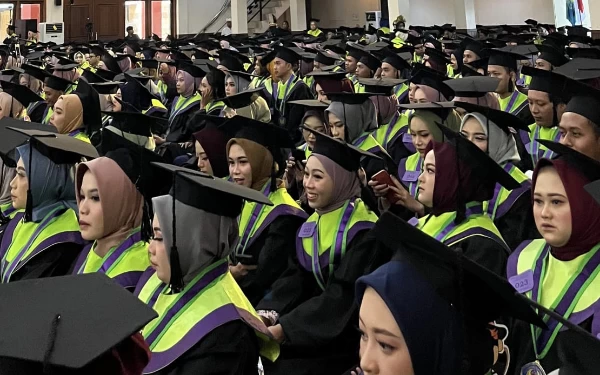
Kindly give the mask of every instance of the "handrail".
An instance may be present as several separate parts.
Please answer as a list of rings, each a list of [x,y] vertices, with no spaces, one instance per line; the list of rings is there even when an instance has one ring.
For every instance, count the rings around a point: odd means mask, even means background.
[[[199,35],[205,33],[208,28],[212,26],[223,13],[231,4],[231,0],[225,0],[222,7],[221,8],[217,14],[209,21],[205,27],[200,30],[195,36],[196,37],[200,36]]]
[[[266,5],[270,3],[271,0],[255,0],[253,3],[259,2],[259,9],[248,21],[248,23],[252,21],[256,16],[260,14],[259,21],[262,21],[263,16],[262,11],[266,6]]]

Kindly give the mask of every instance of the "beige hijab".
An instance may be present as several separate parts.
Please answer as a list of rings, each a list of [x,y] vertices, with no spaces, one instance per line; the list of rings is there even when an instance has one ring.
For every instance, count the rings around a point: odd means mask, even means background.
[[[233,144],[238,144],[245,152],[250,164],[252,173],[252,189],[260,191],[266,183],[271,177],[273,162],[273,157],[270,151],[263,146],[251,140],[240,138],[233,138],[228,142],[226,147],[228,155],[230,148]]]
[[[83,127],[83,109],[81,101],[77,95],[73,94],[66,95],[59,96],[59,100],[62,99],[64,104],[65,121],[63,125],[56,128],[60,134],[68,134],[82,127]]]
[[[76,191],[79,192],[81,187],[83,178],[86,172],[90,171],[96,178],[98,185],[98,192],[103,212],[104,231],[101,238],[97,239],[95,251],[99,254],[106,254],[111,248],[120,244],[133,229],[141,225],[142,219],[142,213],[144,201],[142,196],[131,181],[115,161],[106,157],[101,157],[92,161],[84,163],[78,165],[76,175]],[[77,194],[77,203],[81,202],[78,194]]]
[[[24,108],[22,104],[6,92],[2,92],[0,95],[0,106],[2,109],[3,117],[8,117],[9,112],[12,107],[12,115],[11,117],[15,118],[19,118],[20,115]]]

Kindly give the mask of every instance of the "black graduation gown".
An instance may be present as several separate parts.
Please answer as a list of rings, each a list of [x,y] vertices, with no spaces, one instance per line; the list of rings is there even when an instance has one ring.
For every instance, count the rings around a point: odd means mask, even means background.
[[[348,245],[346,254],[330,278],[326,279],[327,285],[326,290],[322,291],[315,279],[314,275],[301,267],[295,257],[294,262],[281,278],[274,284],[272,292],[259,303],[257,310],[275,310],[281,315],[279,320],[285,335],[285,340],[281,346],[281,356],[273,363],[263,360],[266,375],[324,375],[341,374],[358,363],[358,353],[360,336],[356,328],[358,324],[358,307],[355,301],[355,283],[358,278],[373,271],[391,258],[391,252],[385,248],[378,249],[374,239],[367,230],[358,233]],[[324,275],[329,274],[324,268]]]
[[[239,320],[235,320],[218,327],[206,335],[203,339],[170,365],[154,374],[159,375],[186,375],[190,374],[215,375],[256,375],[259,355],[259,348],[258,339],[251,327]]]
[[[237,280],[240,287],[253,306],[257,305],[269,291],[278,278],[284,273],[288,265],[288,259],[295,254],[295,249],[296,233],[304,220],[295,216],[285,215],[279,217],[270,224],[249,247],[245,250],[244,254],[251,255],[257,266],[256,270],[249,271],[247,275],[241,279]]]
[[[62,276],[70,274],[72,268],[83,246],[75,243],[60,243],[50,247],[34,257],[24,265],[16,272],[11,275],[10,282],[22,280],[43,278],[47,277]]]
[[[299,129],[300,124],[305,112],[305,107],[300,105],[288,104],[288,102],[298,100],[313,99],[314,97],[310,91],[310,89],[299,77],[295,77],[297,81],[290,93],[284,104],[284,112],[283,116],[285,119],[284,127],[288,130],[294,142],[298,143],[301,139],[301,133]],[[279,111],[281,104],[281,99],[276,99],[276,106],[273,117],[273,122],[276,124],[281,124],[280,119],[282,115]]]
[[[31,122],[42,123],[43,117],[44,117],[44,113],[47,107],[47,103],[44,101],[40,101],[33,103],[28,107],[27,112]]]
[[[188,124],[193,115],[199,110],[200,106],[200,101],[191,105],[185,112],[177,114],[169,126],[169,133],[166,138],[167,142],[177,143],[182,142],[187,142],[191,140],[193,132],[190,128]],[[171,107],[166,117],[169,118]]]
[[[509,254],[508,250],[502,245],[496,241],[486,237],[480,236],[472,236],[450,246],[454,250],[460,249],[465,256],[471,260],[486,268],[492,272],[502,277],[506,276],[506,266]]]
[[[536,239],[541,237],[536,227],[534,219],[530,192],[520,196],[514,203],[510,210],[504,215],[494,221],[495,224],[511,251],[515,249],[526,239]]]

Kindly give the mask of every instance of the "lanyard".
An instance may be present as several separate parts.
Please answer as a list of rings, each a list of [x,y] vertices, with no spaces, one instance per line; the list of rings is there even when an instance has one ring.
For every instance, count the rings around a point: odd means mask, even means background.
[[[244,232],[242,237],[238,243],[235,254],[244,254],[247,245],[251,237],[251,234],[255,232],[256,227],[258,223],[258,218],[261,217],[263,212],[266,207],[264,204],[259,204],[257,203],[252,212],[248,223],[244,229]],[[270,181],[265,186],[262,191],[263,194],[268,197],[270,193]]]
[[[540,150],[540,144],[536,139],[540,139],[540,135],[541,127],[536,124],[533,136],[528,148],[528,151],[532,158],[533,163],[534,167],[540,159],[543,158],[550,158],[555,154],[550,150]],[[553,139],[554,142],[558,142],[560,139],[560,132],[557,132]]]
[[[7,258],[12,241],[4,256],[2,260],[2,277],[1,281],[4,283],[8,283],[11,276],[18,264],[22,261],[25,254],[30,247],[45,228],[55,220],[59,213],[64,207],[60,206],[51,211],[40,223],[25,245],[19,251],[13,260],[9,262],[6,258]]]
[[[139,228],[137,228],[117,247],[106,258],[102,263],[100,267],[93,272],[101,272],[107,274],[122,260],[125,255],[127,250],[132,247],[136,243],[141,241],[141,232]],[[88,257],[86,257],[83,263],[79,269],[78,268],[77,274],[83,274],[85,267],[87,263]],[[93,252],[93,249],[89,250]]]
[[[596,277],[600,271],[600,243],[590,250],[581,264],[576,273],[572,275],[568,282],[564,286],[561,292],[553,303],[551,304],[550,309],[555,311],[566,319],[570,317],[577,304],[589,285]],[[547,324],[549,330],[544,330],[530,325],[534,349],[537,360],[542,359],[547,355],[563,325],[550,317],[545,317],[544,320]],[[538,285],[532,290],[530,298],[539,303],[541,302],[542,285],[547,271],[548,261],[547,263],[550,246],[546,244],[540,252],[538,256],[534,271],[534,281],[538,279]]]
[[[513,107],[516,102],[517,98],[518,98],[519,92],[518,90],[515,90],[512,94],[508,104],[505,110],[503,111],[510,113],[512,113]]]
[[[337,227],[338,229],[331,247],[329,250],[329,260],[328,275],[330,278],[333,273],[336,262],[336,257],[339,261],[345,254],[347,242],[344,239],[344,234],[354,208],[354,199],[353,199],[346,202],[342,210],[343,213],[338,222]],[[319,230],[318,228],[320,217],[317,221],[313,237],[312,262],[311,261],[312,270],[317,282],[322,290],[325,290],[326,282],[322,272],[322,268],[320,263],[319,250],[319,240],[318,236]]]

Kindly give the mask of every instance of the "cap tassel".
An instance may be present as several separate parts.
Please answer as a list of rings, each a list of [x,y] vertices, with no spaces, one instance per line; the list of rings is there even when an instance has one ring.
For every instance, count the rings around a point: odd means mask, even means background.
[[[44,354],[43,363],[43,374],[51,374],[51,366],[50,361],[55,345],[57,333],[58,326],[60,322],[61,316],[60,314],[56,314],[52,320],[51,325],[50,332],[48,337],[47,346]]]
[[[149,205],[148,201],[144,198],[143,211],[142,216],[141,231],[142,241],[148,242],[152,236],[152,224],[151,226],[152,219]]]
[[[172,234],[173,240],[171,248],[170,257],[170,265],[171,269],[170,286],[171,293],[179,293],[183,288],[183,279],[180,262],[178,251],[176,243],[176,179],[177,173],[173,173],[172,201]]]
[[[31,185],[29,185],[27,192],[27,199],[26,204],[25,215],[24,217],[26,222],[28,222],[32,221],[33,203],[32,193],[31,189]],[[32,154],[33,146],[31,142],[29,144],[29,160],[28,165],[29,171],[28,169],[29,174],[31,174],[32,168],[32,160],[33,152]],[[28,176],[29,180],[30,176]]]
[[[0,225],[4,225],[8,223],[10,220],[0,209]],[[2,174],[0,177],[0,186],[2,186],[4,181],[5,166],[3,162],[2,167]]]
[[[458,185],[457,192],[457,210],[456,217],[454,221],[455,224],[459,224],[463,222],[466,218],[466,202],[464,202],[464,198],[462,196],[460,187]],[[459,142],[456,142],[456,157],[457,179],[460,186],[460,170],[459,151]]]

